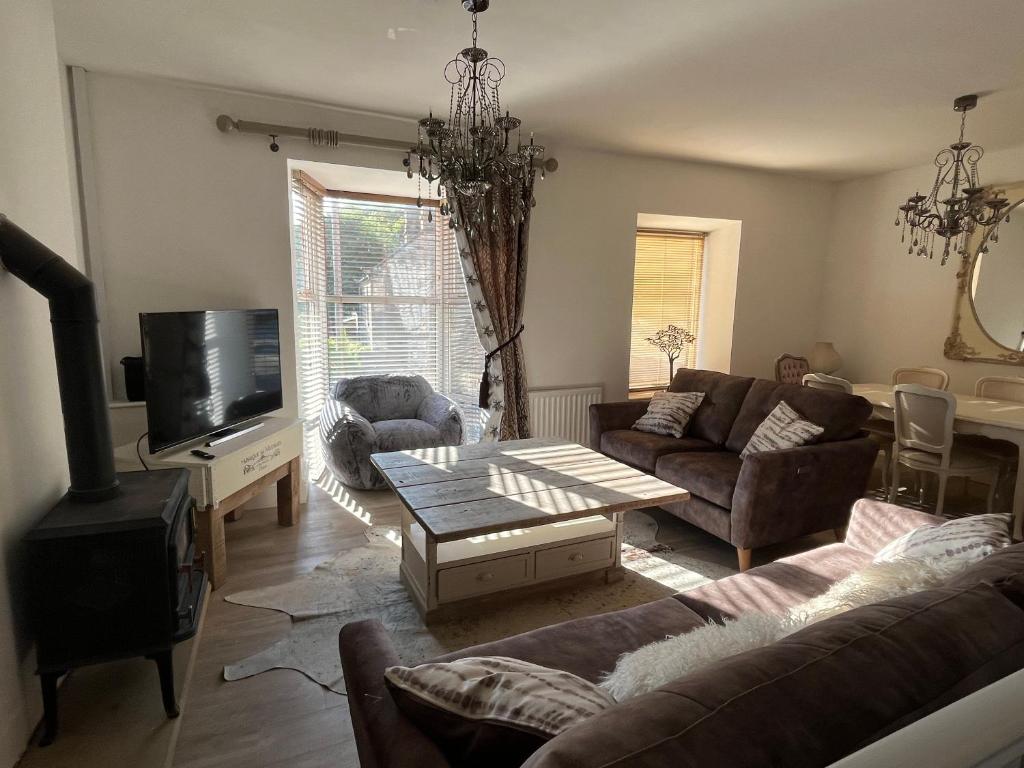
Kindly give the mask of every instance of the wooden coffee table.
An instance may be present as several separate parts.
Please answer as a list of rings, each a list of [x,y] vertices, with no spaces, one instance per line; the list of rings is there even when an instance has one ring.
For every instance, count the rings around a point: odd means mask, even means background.
[[[579,445],[555,439],[540,438],[374,454],[370,459],[403,502],[401,577],[425,619],[446,607],[504,592],[603,571],[607,580],[621,577],[622,512],[632,509],[689,499],[689,492]]]

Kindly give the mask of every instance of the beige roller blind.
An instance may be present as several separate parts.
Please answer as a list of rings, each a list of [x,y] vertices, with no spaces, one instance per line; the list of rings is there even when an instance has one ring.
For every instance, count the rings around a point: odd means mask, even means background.
[[[645,340],[670,324],[686,329],[699,336],[699,327],[703,264],[704,234],[650,230],[638,230],[636,237],[629,378],[630,392],[657,389],[668,385],[669,367],[667,356]],[[695,366],[696,360],[696,343],[685,348],[675,364],[676,369]]]

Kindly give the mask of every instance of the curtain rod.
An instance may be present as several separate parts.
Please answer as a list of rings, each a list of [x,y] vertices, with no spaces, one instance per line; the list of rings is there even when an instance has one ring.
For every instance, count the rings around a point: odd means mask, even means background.
[[[286,137],[307,140],[311,145],[335,148],[342,144],[394,151],[404,153],[410,152],[410,144],[402,141],[344,133],[332,129],[304,128],[235,119],[228,115],[222,114],[216,118],[216,127],[223,133],[237,132],[254,134],[269,137]],[[554,158],[547,158],[543,161],[533,160],[535,167],[542,168],[549,174],[558,170],[558,161]]]

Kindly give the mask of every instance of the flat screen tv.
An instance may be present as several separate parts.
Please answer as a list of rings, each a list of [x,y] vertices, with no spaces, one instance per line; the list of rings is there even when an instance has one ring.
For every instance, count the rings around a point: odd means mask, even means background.
[[[235,310],[148,313],[139,314],[145,374],[149,448],[151,453],[225,430],[282,407],[282,389],[278,311],[274,309]]]

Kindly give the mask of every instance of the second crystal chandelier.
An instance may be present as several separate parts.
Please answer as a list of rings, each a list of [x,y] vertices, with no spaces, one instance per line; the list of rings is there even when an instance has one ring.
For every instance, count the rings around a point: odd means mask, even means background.
[[[417,143],[409,152],[404,162],[409,177],[416,173],[430,185],[438,181],[438,195],[459,196],[473,210],[478,210],[487,194],[496,183],[510,186],[519,198],[512,215],[533,204],[532,189],[535,166],[542,166],[544,147],[533,142],[532,134],[527,145],[521,140],[521,120],[502,110],[499,88],[505,74],[504,62],[477,46],[477,15],[489,8],[489,0],[462,0],[463,7],[472,14],[472,43],[447,64],[444,73],[450,87],[450,103],[447,121],[431,114],[419,120]],[[447,214],[452,206],[442,203],[442,212]]]

